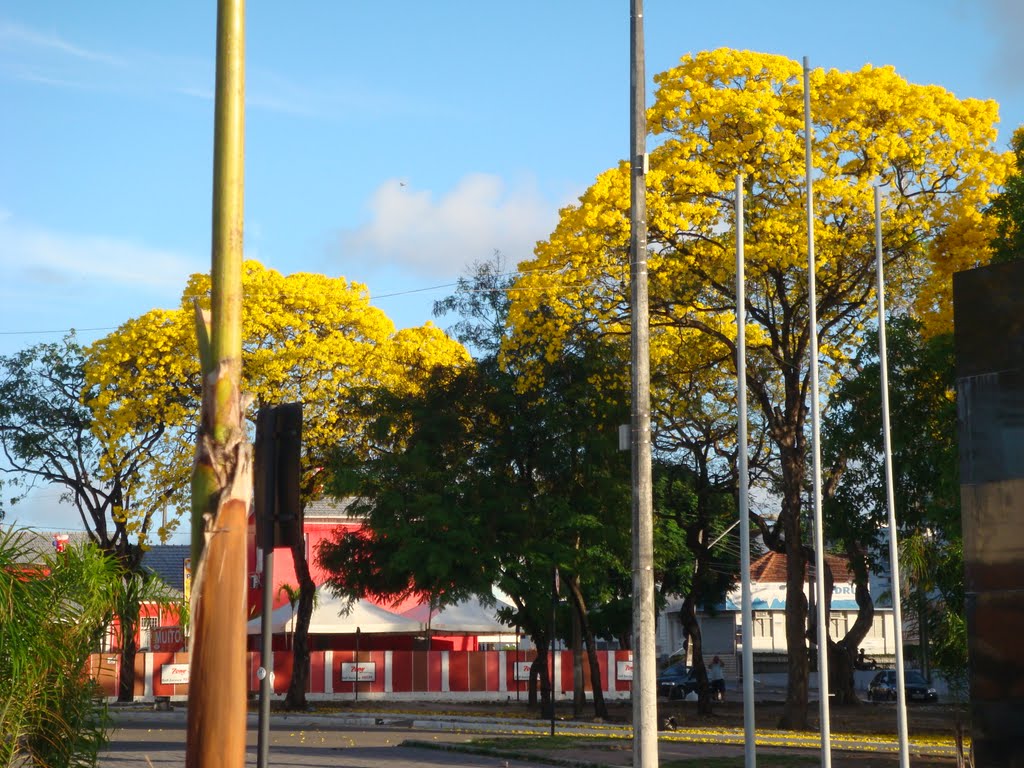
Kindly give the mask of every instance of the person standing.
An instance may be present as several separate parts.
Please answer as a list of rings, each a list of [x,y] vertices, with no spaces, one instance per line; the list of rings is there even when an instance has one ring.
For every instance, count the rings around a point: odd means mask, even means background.
[[[708,673],[712,697],[716,700],[721,701],[725,701],[725,683],[724,668],[718,655],[713,657]]]

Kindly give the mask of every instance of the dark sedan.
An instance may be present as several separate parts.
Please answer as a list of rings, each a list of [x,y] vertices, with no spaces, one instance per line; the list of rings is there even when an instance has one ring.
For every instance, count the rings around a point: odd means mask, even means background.
[[[688,668],[683,662],[670,665],[661,671],[656,677],[658,695],[672,699],[680,699],[697,690],[698,684],[694,670]]]
[[[937,702],[937,692],[917,670],[905,670],[904,674],[906,699],[910,701],[927,702]],[[868,698],[872,701],[895,701],[897,697],[897,677],[896,670],[881,670],[872,680],[868,689]]]

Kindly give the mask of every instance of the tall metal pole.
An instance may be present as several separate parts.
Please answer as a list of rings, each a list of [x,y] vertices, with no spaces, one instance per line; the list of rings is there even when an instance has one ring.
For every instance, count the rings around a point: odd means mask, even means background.
[[[738,455],[740,553],[741,585],[741,621],[745,761],[745,768],[756,768],[753,655],[752,646],[752,602],[750,576],[750,524],[748,510],[749,476],[747,447],[748,443],[747,426],[745,331],[746,326],[745,297],[743,174],[737,174],[735,187],[736,253],[737,359]]]
[[[273,595],[272,591],[273,577],[273,562],[274,550],[271,544],[264,552],[262,579],[264,592],[262,604],[263,616],[261,620],[261,640],[260,693],[258,722],[257,767],[264,768],[269,765],[269,749],[270,707],[273,691],[272,687],[273,675],[272,630]],[[273,536],[273,520],[263,523],[269,530],[269,536]]]
[[[559,587],[559,572],[557,566],[553,570],[551,610],[550,668],[550,735],[555,736],[556,702],[555,694],[556,688],[556,644],[557,614]]]
[[[658,764],[657,731],[654,586],[653,571],[653,515],[650,416],[650,383],[646,200],[646,175],[647,168],[643,12],[643,0],[631,0],[631,42],[630,97],[631,240],[630,244],[632,377],[632,514],[633,653],[634,661],[633,690],[633,768],[649,768]]]
[[[820,708],[822,763],[823,768],[831,768],[829,688],[828,671],[828,618],[826,612],[827,599],[824,593],[824,542],[821,495],[820,416],[818,363],[818,341],[816,303],[816,265],[814,241],[812,131],[810,106],[809,59],[803,57],[806,197],[808,244],[808,284],[812,425],[815,579],[818,594],[816,602],[818,669]]]
[[[243,424],[241,389],[242,332],[241,327],[242,296],[244,143],[244,0],[220,0],[218,5],[211,260],[212,303],[209,325],[204,317],[197,326],[203,381],[203,400],[193,477],[192,558],[198,569],[192,591],[193,630],[190,649],[190,685],[187,718],[186,768],[243,768],[245,757],[247,679],[245,672],[246,523],[252,496],[252,454]]]
[[[909,768],[908,730],[905,687],[902,683],[904,675],[903,632],[902,622],[900,577],[895,507],[891,444],[885,315],[885,297],[881,224],[881,211],[880,188],[875,185],[874,194],[875,239],[879,335],[879,356],[881,375],[881,394],[887,506],[888,514],[890,571],[892,575],[892,589],[897,685],[897,710],[900,768]]]
[[[261,654],[259,674],[260,685],[257,745],[257,768],[266,768],[269,764],[270,705],[272,696],[273,666],[272,637],[274,540],[278,490],[276,468],[278,464],[277,408],[262,408],[257,415],[257,445],[271,453],[260,467],[263,475],[256,481],[257,491],[261,493],[262,517],[255,522],[262,527],[261,531],[263,558],[262,582],[263,586],[261,628]]]

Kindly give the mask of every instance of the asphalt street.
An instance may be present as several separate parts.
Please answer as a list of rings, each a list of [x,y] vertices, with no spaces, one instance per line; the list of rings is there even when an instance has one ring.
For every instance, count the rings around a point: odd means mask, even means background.
[[[433,731],[417,727],[413,732],[411,720],[407,726],[400,721],[379,726],[373,721],[365,725],[345,725],[328,719],[276,715],[272,717],[269,766],[344,766],[352,768],[394,768],[398,766],[413,768],[437,768],[441,766],[462,766],[469,768],[540,768],[541,763],[451,752],[439,749],[400,747],[401,743],[412,738],[440,744],[466,742],[476,735],[441,730]],[[114,712],[116,727],[109,748],[101,755],[100,764],[104,768],[152,768],[184,766],[186,714],[183,708],[165,712],[138,709]],[[254,715],[250,715],[246,755],[246,766],[256,766],[257,722]]]
[[[456,750],[458,746],[482,736],[543,735],[550,731],[546,721],[458,715],[426,715],[402,713],[315,714],[274,713],[271,718],[269,766],[345,766],[357,768],[464,766],[472,768],[533,768],[552,763],[495,754],[483,755]],[[114,709],[115,727],[109,748],[101,755],[100,764],[104,768],[156,768],[185,765],[186,711],[180,707],[168,712],[141,708]],[[624,767],[632,764],[628,725],[559,722],[555,730],[566,735],[601,736],[604,747],[563,749],[554,748],[547,756],[564,765]],[[744,755],[742,732],[689,733],[684,732],[660,734],[659,741],[660,760]],[[894,742],[883,737],[832,735],[832,748],[839,751],[835,766],[860,766],[895,765]],[[813,755],[820,750],[820,740],[816,734],[766,732],[758,733],[758,752]],[[952,746],[912,744],[913,755],[953,761]],[[249,714],[246,765],[256,767],[257,716]],[[891,760],[875,761],[887,753]]]

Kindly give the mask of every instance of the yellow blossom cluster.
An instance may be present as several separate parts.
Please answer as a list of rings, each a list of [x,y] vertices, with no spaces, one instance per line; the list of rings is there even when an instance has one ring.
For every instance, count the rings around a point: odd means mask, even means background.
[[[345,403],[353,392],[379,387],[412,392],[421,387],[435,366],[456,367],[469,363],[468,351],[431,324],[399,331],[384,313],[371,305],[365,285],[317,274],[301,273],[285,276],[250,259],[243,267],[243,392],[252,398],[254,406],[292,402],[303,403],[303,444],[308,478],[320,469],[329,451],[361,427]],[[179,510],[187,507],[188,482],[201,389],[195,327],[195,306],[210,308],[210,276],[198,273],[190,278],[178,310],[155,310],[129,321],[90,349],[87,379],[91,405],[98,416],[98,428],[116,436],[128,436],[142,424],[157,422],[166,425],[165,438],[149,470],[150,494],[166,496]]]
[[[651,366],[653,379],[699,378],[712,393],[735,373],[735,187],[737,174],[743,174],[748,355],[765,388],[781,387],[782,372],[806,357],[808,248],[802,65],[782,56],[724,49],[684,56],[678,66],[656,76],[656,102],[647,110],[652,144],[646,194],[651,325]],[[819,329],[823,364],[834,377],[863,338],[875,305],[873,187],[883,190],[882,225],[890,309],[916,312],[932,332],[949,328],[951,273],[987,261],[991,226],[982,213],[1010,171],[1012,156],[995,150],[997,107],[993,102],[959,98],[939,87],[910,84],[891,68],[866,66],[855,72],[816,69],[809,72],[813,138],[813,198]],[[523,368],[522,386],[535,385],[541,369],[528,363],[539,347],[546,359],[556,359],[582,328],[629,342],[630,168],[623,162],[599,175],[574,205],[564,208],[554,232],[538,246],[511,292],[510,322],[515,332],[503,351],[503,362]],[[655,408],[673,415],[689,405],[662,400]]]

